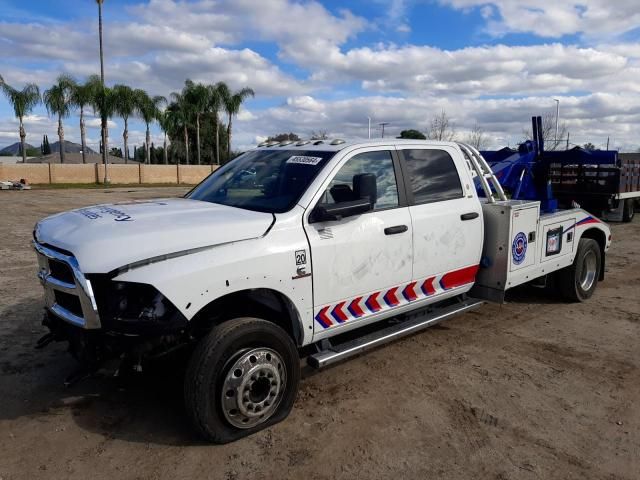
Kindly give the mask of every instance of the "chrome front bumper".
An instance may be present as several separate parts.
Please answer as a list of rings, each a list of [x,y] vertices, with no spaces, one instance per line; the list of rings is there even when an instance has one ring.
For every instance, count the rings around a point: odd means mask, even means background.
[[[84,329],[99,329],[101,325],[96,303],[91,283],[80,270],[76,258],[65,254],[34,241],[33,245],[37,254],[39,267],[38,277],[44,288],[46,308],[52,313],[63,320],[71,324]],[[56,268],[51,267],[56,262]]]

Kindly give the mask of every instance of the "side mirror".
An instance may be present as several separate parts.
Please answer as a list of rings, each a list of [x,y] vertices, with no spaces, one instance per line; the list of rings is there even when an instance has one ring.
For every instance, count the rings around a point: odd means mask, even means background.
[[[376,175],[372,173],[365,173],[361,174],[353,175],[353,185],[355,197],[359,199],[369,199],[372,210],[377,200],[377,184]]]
[[[377,200],[377,184],[375,174],[371,173],[358,174],[353,176],[353,193],[347,185],[345,187],[349,194],[346,198],[355,198],[355,200],[339,201],[333,204],[325,203],[321,203],[315,206],[309,217],[309,223],[340,220],[344,218],[372,211]]]
[[[318,204],[312,211],[309,218],[309,223],[340,220],[347,217],[365,213],[374,209],[368,197],[363,199],[343,202],[332,204]]]

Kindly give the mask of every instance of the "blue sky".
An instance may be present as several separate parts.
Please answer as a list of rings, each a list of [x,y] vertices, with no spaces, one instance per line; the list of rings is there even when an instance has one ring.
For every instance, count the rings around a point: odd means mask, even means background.
[[[616,0],[614,9],[608,0],[562,0],[545,4],[535,0],[372,0],[364,1],[232,0],[106,0],[104,6],[107,83],[126,83],[163,96],[180,89],[185,78],[212,83],[223,79],[234,88],[251,86],[258,95],[246,104],[235,125],[235,148],[247,148],[268,135],[290,130],[304,136],[321,129],[337,136],[366,136],[367,116],[375,123],[388,122],[387,132],[393,135],[408,127],[428,131],[431,119],[444,110],[454,122],[457,138],[464,139],[473,128],[482,128],[488,146],[513,145],[523,139],[531,115],[555,113],[554,97],[560,99],[561,119],[575,142],[603,145],[609,136],[613,146],[632,151],[640,147],[640,6],[636,0]],[[46,90],[59,73],[70,73],[80,80],[98,71],[97,8],[93,0],[68,0],[64,2],[0,0],[0,73],[9,84],[19,87],[32,80]],[[44,132],[55,139],[56,125],[41,106],[26,120],[27,141],[38,146]],[[18,141],[17,124],[7,102],[0,97],[0,146]],[[71,115],[65,126],[67,140],[78,141],[77,117]],[[135,120],[131,126],[131,144],[141,145],[144,125]],[[112,118],[110,136],[116,146],[121,142],[122,120]],[[97,120],[90,120],[89,142],[95,147],[98,140]],[[154,141],[160,141],[160,131],[154,126]]]

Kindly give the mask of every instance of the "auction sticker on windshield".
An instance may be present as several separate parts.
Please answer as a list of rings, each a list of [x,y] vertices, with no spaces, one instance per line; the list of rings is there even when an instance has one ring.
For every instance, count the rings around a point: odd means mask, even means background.
[[[286,163],[291,164],[317,165],[322,159],[322,157],[302,156],[291,156]]]

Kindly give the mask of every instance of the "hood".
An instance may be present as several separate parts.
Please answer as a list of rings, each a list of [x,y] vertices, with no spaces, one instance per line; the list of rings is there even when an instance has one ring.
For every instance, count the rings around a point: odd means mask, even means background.
[[[236,241],[258,238],[266,233],[274,221],[273,214],[252,211],[201,201],[179,198],[139,201],[100,205],[78,209],[47,217],[36,224],[36,241],[72,252],[84,273],[105,273],[132,263],[164,255]]]

